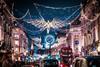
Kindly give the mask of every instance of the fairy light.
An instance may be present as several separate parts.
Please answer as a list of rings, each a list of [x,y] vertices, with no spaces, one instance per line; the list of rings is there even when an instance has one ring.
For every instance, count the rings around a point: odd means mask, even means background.
[[[40,6],[51,9],[61,10],[62,8],[62,10],[69,9],[77,7],[81,6],[79,5],[77,5],[69,7],[53,7],[40,4],[36,3],[32,3],[36,6]]]

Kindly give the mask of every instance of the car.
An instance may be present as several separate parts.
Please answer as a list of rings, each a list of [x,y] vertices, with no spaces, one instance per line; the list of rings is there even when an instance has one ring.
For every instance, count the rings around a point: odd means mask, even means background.
[[[100,67],[100,56],[89,56],[87,57],[86,58],[88,67]]]
[[[81,57],[76,57],[73,61],[73,67],[88,67],[87,64],[87,60],[85,58]]]
[[[47,60],[43,60],[43,63],[42,67],[59,67],[59,65],[58,60],[54,59],[45,59]]]
[[[35,67],[32,65],[24,65],[21,67]]]
[[[78,57],[74,59],[73,66],[74,67],[100,67],[100,56],[87,56],[83,58]]]

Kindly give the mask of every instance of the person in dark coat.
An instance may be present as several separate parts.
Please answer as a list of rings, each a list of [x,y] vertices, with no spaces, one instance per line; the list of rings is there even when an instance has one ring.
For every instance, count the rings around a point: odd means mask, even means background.
[[[13,62],[12,61],[9,57],[5,54],[2,59],[2,67],[12,67]]]

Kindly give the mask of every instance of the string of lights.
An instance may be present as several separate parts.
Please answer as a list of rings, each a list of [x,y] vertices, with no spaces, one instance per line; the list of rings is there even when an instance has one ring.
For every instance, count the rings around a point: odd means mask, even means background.
[[[13,13],[14,7],[14,2],[12,5],[12,12],[10,13],[9,11],[10,15],[15,19],[13,20],[19,19],[23,19],[28,15],[29,11],[29,10],[28,8],[26,12],[22,17],[18,17],[20,18],[14,16],[14,11]]]
[[[85,27],[85,26],[89,25],[99,17],[100,15],[99,13],[98,15],[95,19],[95,20],[94,20],[90,23],[86,23],[86,24],[81,26],[81,27]],[[43,29],[42,29],[38,31],[34,31],[37,32],[43,31]],[[33,31],[27,29],[28,31],[33,32]],[[71,22],[70,24],[72,24]],[[85,15],[85,17],[86,17],[86,16]]]
[[[50,28],[58,28],[58,29],[64,26],[65,24],[58,21],[53,20],[52,22],[48,22],[50,21],[46,22],[42,16],[40,10],[39,12],[37,5],[36,7],[36,3],[35,5],[36,9],[38,12],[41,18],[40,22],[39,20],[37,20],[34,22],[33,20],[32,25],[33,25],[39,28],[42,28],[50,30]],[[72,15],[69,16],[66,20],[70,19],[80,8],[78,9],[74,12],[73,11]],[[62,22],[63,22],[63,21],[62,20]]]
[[[43,26],[44,28],[41,29],[45,29],[49,27],[49,28],[52,27],[52,24],[51,22],[49,23],[43,21],[43,19],[38,23],[36,23],[32,21],[33,22],[32,25],[38,26],[39,26],[40,29],[42,26],[41,25],[41,24],[45,26]],[[83,12],[82,15],[82,16],[86,18],[84,19],[88,19],[90,22],[91,20],[92,22],[96,20],[100,15],[100,13],[99,15],[98,13],[94,19],[89,19],[87,17]],[[15,16],[9,12],[9,10],[7,11],[11,14],[12,18],[16,19],[15,20],[20,18],[13,17]],[[23,18],[29,13],[29,9],[28,9],[24,16],[21,18]],[[69,15],[69,18],[79,10],[81,8],[77,9],[70,17]],[[62,22],[61,25],[59,24],[58,23],[57,24],[61,26],[59,27],[63,27]],[[80,26],[83,27],[85,26],[88,25],[88,22],[87,24]],[[55,28],[60,28],[56,26],[55,27]],[[72,22],[70,23],[68,24],[70,24],[74,23]],[[56,25],[56,22],[55,24],[53,25]],[[50,24],[51,26],[49,26]],[[36,4],[35,3],[35,5],[36,5]],[[78,16],[77,15],[77,17],[78,17]],[[68,21],[68,18],[67,19]],[[41,22],[41,23],[40,24],[40,22]],[[59,23],[60,23],[60,22],[59,21]],[[44,24],[45,23],[47,24]],[[89,22],[89,24],[90,24],[90,23]],[[38,25],[36,25],[36,24],[37,24]],[[53,28],[54,28],[54,27],[53,27]]]
[[[69,7],[53,7],[40,4],[34,3],[32,3],[36,6],[40,6],[45,8],[54,9],[59,10],[57,9],[62,10],[71,9],[72,8],[79,7],[81,5],[77,5]]]
[[[38,10],[38,8],[35,3],[35,6],[38,12],[39,12],[39,14],[42,20],[42,23],[35,23],[33,22],[32,25],[38,26],[38,27],[41,27],[41,24],[44,25],[43,28],[45,28],[46,29],[47,27],[50,27],[50,25],[53,25],[51,23],[49,23],[48,24],[44,21],[44,18],[42,16],[39,10]],[[20,18],[16,18],[16,19],[23,19],[29,13],[29,8],[25,14],[25,15]],[[67,20],[75,14],[80,8],[76,10],[71,16],[68,17]],[[62,24],[59,24],[58,26],[60,25],[61,28],[63,26]],[[57,26],[54,27],[59,28]],[[69,7],[66,7],[66,8],[69,8]],[[45,22],[46,24],[43,23]],[[71,9],[72,7],[70,7]],[[14,8],[14,5],[13,5]],[[54,24],[54,25],[56,25]],[[45,27],[46,26],[46,28]],[[39,5],[39,4],[38,4]],[[75,6],[76,7],[76,6]],[[12,13],[13,13],[13,12]],[[30,15],[31,16],[31,15]],[[43,22],[44,21],[44,22]]]
[[[14,3],[12,3],[12,12],[11,12],[14,17],[14,11],[13,13],[14,7]]]
[[[75,16],[75,20],[74,18],[69,24],[71,25],[77,18],[80,18],[78,17],[82,14],[80,12],[76,18]]]
[[[65,21],[69,19],[74,15],[76,14],[74,13],[76,13],[81,9],[79,8],[74,12],[67,18],[66,19]],[[80,14],[79,12],[79,14],[78,17]]]
[[[39,14],[41,20],[42,19],[44,22],[45,20],[41,14],[41,12],[39,11],[37,6],[35,4],[35,7]]]
[[[44,29],[42,29],[42,28],[36,31],[32,31],[28,29],[22,25],[20,24],[19,26],[26,31],[30,32],[34,34],[34,33],[38,34],[36,33],[41,34],[39,33],[44,31]]]
[[[97,17],[95,17],[95,20],[92,20],[92,22],[86,23],[85,25],[82,25],[81,27],[84,27],[88,25],[89,25],[94,22],[96,19],[98,19],[98,17],[100,16],[100,14],[97,15]],[[80,15],[77,16],[78,18]],[[72,24],[73,22],[69,23]],[[76,20],[77,18],[74,19]],[[31,32],[33,32],[32,30]],[[85,17],[86,17],[86,16]],[[42,29],[42,28],[41,28]],[[42,30],[43,31],[43,30]]]
[[[81,15],[79,14],[74,20],[69,23],[65,22],[67,21],[63,21],[59,20],[58,22],[58,19],[53,19],[53,21],[51,22],[46,22],[42,20],[37,20],[30,22],[31,24],[39,28],[45,28],[43,29],[51,28],[58,29],[65,26],[66,24],[70,24],[70,25]]]
[[[29,8],[24,15],[21,17],[16,19],[23,19],[28,15],[29,11]]]
[[[86,14],[81,15],[86,18],[85,19],[87,19],[90,21],[92,21],[92,22],[96,20],[100,15],[100,14],[96,14],[98,15],[93,19],[89,19],[87,18],[88,17],[84,15]],[[87,24],[89,23],[86,24],[81,26],[82,27],[87,26],[85,25],[90,25],[92,23]],[[68,23],[70,24],[74,23],[72,22],[73,23]],[[77,16],[78,17],[80,14]],[[39,23],[42,24],[44,23]],[[35,25],[34,23],[33,25]],[[78,8],[78,10],[79,10],[79,9]],[[76,9],[76,11],[77,11],[77,10]],[[42,22],[43,22],[43,21],[42,20]],[[37,23],[36,22],[36,24],[37,24]]]

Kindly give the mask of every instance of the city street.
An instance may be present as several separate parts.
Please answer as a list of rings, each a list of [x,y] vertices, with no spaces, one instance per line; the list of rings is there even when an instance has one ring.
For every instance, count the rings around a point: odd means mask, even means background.
[[[100,0],[0,0],[0,67],[100,67]]]

